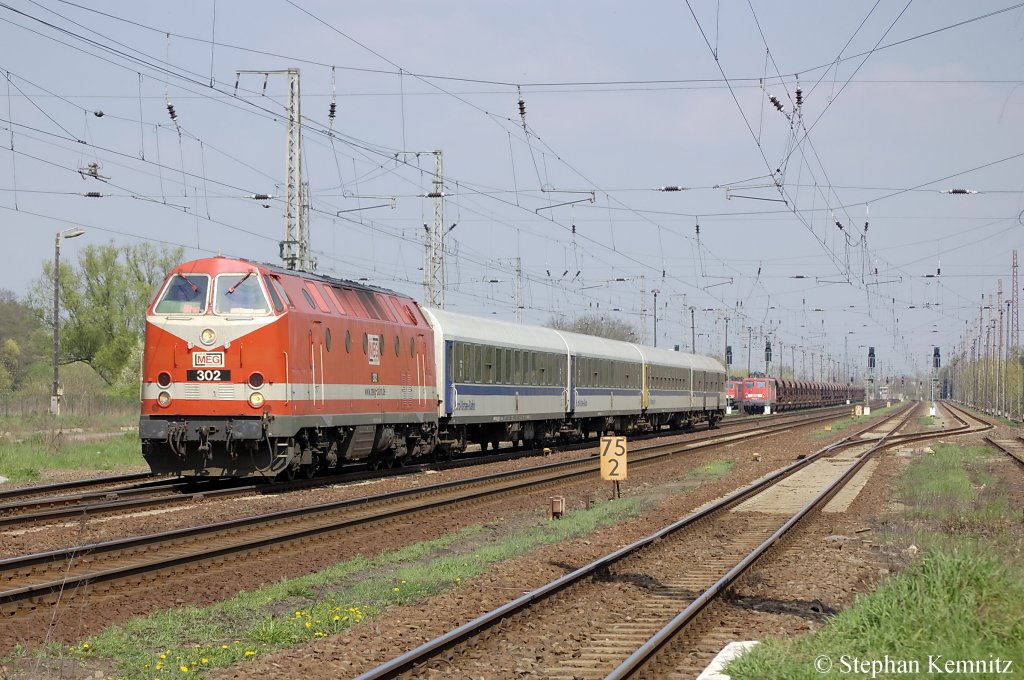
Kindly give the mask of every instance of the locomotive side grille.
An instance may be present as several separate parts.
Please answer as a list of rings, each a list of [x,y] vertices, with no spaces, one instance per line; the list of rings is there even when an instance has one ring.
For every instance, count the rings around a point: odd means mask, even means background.
[[[412,404],[413,391],[411,383],[410,371],[403,371],[401,377],[401,400],[403,408],[411,408]]]
[[[185,384],[183,388],[183,395],[185,399],[197,399],[201,398],[201,385],[197,384]]]

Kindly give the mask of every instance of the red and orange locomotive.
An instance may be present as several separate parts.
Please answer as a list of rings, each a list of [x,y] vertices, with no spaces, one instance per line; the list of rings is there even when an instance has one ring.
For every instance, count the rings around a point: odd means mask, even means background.
[[[147,313],[140,426],[143,453],[153,471],[216,476],[293,476],[335,466],[345,460],[365,460],[375,465],[388,465],[430,450],[436,437],[438,407],[432,330],[415,300],[384,289],[232,258],[216,257],[187,262],[172,270]]]

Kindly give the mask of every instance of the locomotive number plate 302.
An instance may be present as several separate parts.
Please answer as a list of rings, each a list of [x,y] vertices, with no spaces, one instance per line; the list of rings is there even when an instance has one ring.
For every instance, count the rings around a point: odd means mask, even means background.
[[[213,382],[230,380],[230,370],[218,369],[207,369],[203,370],[186,370],[186,377],[187,381]]]

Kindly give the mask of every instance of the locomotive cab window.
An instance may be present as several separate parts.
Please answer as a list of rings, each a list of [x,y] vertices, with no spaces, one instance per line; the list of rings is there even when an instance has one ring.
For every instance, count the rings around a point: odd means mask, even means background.
[[[284,311],[285,307],[281,297],[273,286],[271,278],[265,275],[264,280],[265,283],[273,304],[274,310],[279,313]]]
[[[229,314],[265,315],[270,313],[270,306],[267,297],[260,284],[260,278],[254,275],[254,271],[239,274],[224,274],[217,276],[215,285],[214,304],[214,314]]]
[[[158,314],[205,314],[207,303],[207,293],[209,285],[209,277],[204,274],[183,274],[177,273],[170,277],[154,310]]]

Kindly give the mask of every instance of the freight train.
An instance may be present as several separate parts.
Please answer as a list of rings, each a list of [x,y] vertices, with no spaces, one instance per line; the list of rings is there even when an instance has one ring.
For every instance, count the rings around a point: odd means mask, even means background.
[[[746,413],[755,414],[846,404],[864,401],[864,388],[839,383],[786,379],[762,375],[746,376],[737,386],[739,402]]]
[[[367,285],[234,258],[214,257],[184,263],[172,269],[147,310],[139,432],[144,456],[153,471],[192,477],[305,477],[355,461],[378,467],[461,453],[471,446],[498,448],[503,442],[526,446],[580,440],[597,433],[628,433],[685,427],[701,421],[713,427],[725,412],[724,369],[715,359],[596,337],[481,318],[424,307],[406,295]]]

